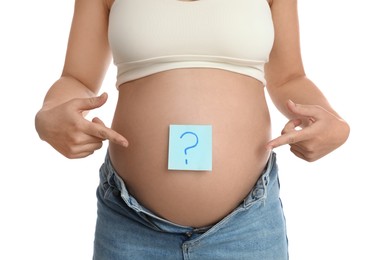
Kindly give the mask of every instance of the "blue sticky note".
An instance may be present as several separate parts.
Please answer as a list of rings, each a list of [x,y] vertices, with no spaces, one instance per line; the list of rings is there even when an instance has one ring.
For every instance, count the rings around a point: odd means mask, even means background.
[[[168,168],[170,170],[184,170],[207,171],[212,171],[212,125],[170,125],[169,134],[169,145]]]

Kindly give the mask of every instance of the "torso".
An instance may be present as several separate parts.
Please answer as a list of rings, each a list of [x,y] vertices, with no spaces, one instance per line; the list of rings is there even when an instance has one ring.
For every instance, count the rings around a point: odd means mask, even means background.
[[[119,96],[112,127],[128,139],[130,146],[126,149],[111,143],[109,148],[112,163],[132,194],[143,205],[164,218],[181,225],[198,227],[212,224],[218,221],[235,208],[247,194],[260,176],[269,156],[265,146],[270,137],[270,121],[262,84],[253,78],[235,73],[214,69],[176,69],[152,75],[120,86]],[[167,169],[169,128],[169,124],[208,124],[213,126],[213,168],[211,172],[201,171],[176,171]]]
[[[158,215],[179,225],[199,227],[214,224],[228,214],[243,200],[262,173],[270,154],[265,145],[270,138],[270,121],[263,84],[256,78],[225,70],[205,68],[183,68],[167,70],[125,83],[119,86],[119,97],[113,121],[112,128],[127,138],[130,146],[126,148],[110,143],[109,151],[113,165],[126,184],[131,194],[143,205]],[[169,128],[170,124],[199,125],[211,125],[213,146],[212,171],[194,171],[168,170],[168,156]],[[233,47],[228,41],[234,40],[221,28],[220,33],[228,48],[226,54],[246,57],[246,52],[238,52],[241,48]],[[264,52],[251,52],[255,58],[260,57],[270,48],[270,39],[258,47]],[[129,38],[120,39],[119,34],[113,33],[118,39],[114,38],[115,48],[124,52],[118,45]],[[133,59],[130,54],[138,55],[136,51],[123,53],[117,57],[125,59]],[[170,43],[164,37],[161,51],[166,51]],[[215,45],[210,36],[202,46]],[[269,16],[264,6],[266,23],[270,26]],[[143,50],[152,51],[150,45],[146,48],[134,48],[134,50]],[[255,25],[254,30],[259,33],[262,28]],[[116,22],[113,28],[121,29]],[[139,56],[144,59],[146,51]],[[119,1],[120,4],[133,3]],[[246,14],[250,20],[251,13]],[[240,34],[236,37],[247,37]],[[142,39],[153,37],[149,35]],[[234,28],[228,32],[235,32]],[[191,45],[198,46],[197,42]],[[134,38],[128,42],[134,42]],[[166,32],[165,28],[160,31]]]

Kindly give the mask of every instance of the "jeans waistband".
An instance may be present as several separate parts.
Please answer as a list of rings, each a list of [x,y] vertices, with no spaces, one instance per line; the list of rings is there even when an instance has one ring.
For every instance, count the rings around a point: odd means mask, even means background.
[[[210,226],[207,227],[197,228],[179,225],[162,218],[158,216],[140,204],[129,192],[123,180],[114,169],[110,159],[109,154],[107,152],[103,166],[100,172],[101,183],[107,181],[109,185],[116,187],[120,191],[121,197],[128,206],[139,214],[144,214],[150,217],[153,222],[162,229],[166,231],[178,233],[196,232],[200,231],[202,232],[210,228]],[[244,199],[243,201],[233,212],[240,210],[245,210],[249,208],[257,202],[263,201],[264,204],[269,196],[279,196],[279,194],[270,193],[275,183],[278,182],[276,158],[276,154],[272,152],[264,170],[262,174],[252,189]]]

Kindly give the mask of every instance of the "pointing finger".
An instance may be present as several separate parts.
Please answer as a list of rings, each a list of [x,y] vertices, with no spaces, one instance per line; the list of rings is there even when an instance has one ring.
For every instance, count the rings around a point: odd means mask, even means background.
[[[102,120],[97,117],[96,117],[92,119],[92,122],[98,124],[99,124],[106,127]]]
[[[276,148],[287,144],[293,144],[306,140],[306,130],[302,130],[298,131],[293,131],[287,132],[276,138],[268,142],[267,147],[270,149]]]
[[[112,129],[105,126],[103,122],[100,119],[97,118],[93,119],[93,123],[89,123],[89,130],[88,130],[90,135],[94,136],[103,140],[108,140],[112,142],[120,145],[124,147],[128,147],[128,142],[126,138]]]

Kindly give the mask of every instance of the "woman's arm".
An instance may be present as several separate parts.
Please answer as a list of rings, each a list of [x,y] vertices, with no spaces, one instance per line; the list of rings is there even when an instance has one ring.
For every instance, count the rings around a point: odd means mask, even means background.
[[[290,120],[282,131],[281,136],[273,140],[268,143],[269,148],[274,148],[285,144],[289,144],[293,153],[297,156],[308,161],[314,161],[324,156],[337,148],[347,140],[350,130],[348,125],[331,106],[326,98],[317,86],[310,80],[306,77],[302,61],[300,49],[299,29],[297,7],[297,0],[273,0],[271,7],[275,30],[275,42],[271,53],[269,62],[265,68],[267,83],[267,89],[273,102],[278,109],[282,113]],[[297,129],[298,125],[301,129]]]
[[[95,118],[90,122],[83,117],[87,111],[100,107],[107,101],[107,95],[96,96],[100,88],[111,59],[107,35],[109,8],[105,0],[76,0],[71,28],[63,71],[61,77],[51,86],[46,95],[41,110],[36,114],[35,125],[40,138],[50,144],[58,151],[68,158],[80,158],[91,154],[97,149],[101,148],[103,140],[108,139],[127,147],[127,140],[111,129],[106,127],[100,119]]]

